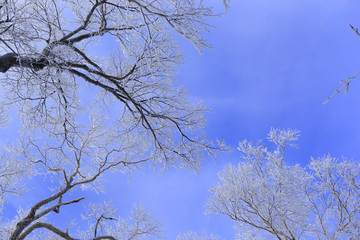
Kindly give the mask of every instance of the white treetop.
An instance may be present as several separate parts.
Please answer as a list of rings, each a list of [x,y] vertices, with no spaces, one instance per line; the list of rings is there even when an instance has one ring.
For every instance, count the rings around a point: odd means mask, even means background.
[[[220,174],[220,183],[211,189],[212,195],[208,203],[208,212],[224,214],[232,219],[237,225],[239,232],[238,239],[272,239],[287,240],[310,239],[360,239],[360,165],[351,161],[340,161],[328,155],[320,158],[312,159],[307,167],[286,164],[285,155],[285,149],[287,145],[293,145],[298,136],[298,131],[271,129],[268,139],[277,146],[273,151],[268,150],[261,141],[256,145],[245,140],[240,142],[238,150],[242,153],[243,160],[236,166],[229,164]]]

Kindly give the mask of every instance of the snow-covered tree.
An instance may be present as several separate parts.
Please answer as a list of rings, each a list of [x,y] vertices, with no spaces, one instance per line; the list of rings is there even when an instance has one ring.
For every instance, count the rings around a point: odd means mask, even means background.
[[[178,64],[182,63],[182,56],[172,35],[179,34],[190,41],[200,51],[207,46],[201,34],[208,27],[207,20],[216,15],[211,8],[204,5],[203,1],[190,0],[5,0],[0,3],[0,63],[1,105],[11,112],[18,111],[14,119],[19,119],[21,133],[16,143],[3,147],[0,162],[0,186],[2,201],[11,193],[21,194],[24,181],[35,175],[45,177],[53,191],[51,195],[33,204],[31,208],[20,211],[18,218],[8,221],[3,220],[0,224],[0,235],[6,239],[79,239],[142,239],[159,233],[159,224],[147,215],[143,209],[135,209],[133,215],[133,225],[113,216],[113,212],[108,204],[102,207],[91,205],[90,234],[77,233],[56,227],[44,218],[51,212],[61,213],[61,209],[68,205],[84,201],[82,197],[73,199],[67,194],[79,188],[100,190],[99,180],[106,171],[127,172],[150,163],[161,168],[172,166],[198,168],[205,153],[213,154],[222,147],[206,139],[202,130],[204,106],[187,101],[183,88],[174,86]],[[0,115],[0,125],[8,118]],[[227,0],[222,1],[227,8]]]
[[[255,144],[245,141],[240,142],[238,150],[242,153],[242,159],[237,166],[230,164],[220,173],[220,183],[211,189],[212,196],[208,203],[208,212],[223,214],[231,218],[236,224],[239,234],[238,239],[277,239],[281,240],[314,239],[360,239],[360,165],[356,162],[345,160],[340,161],[327,155],[323,157],[311,159],[307,167],[287,164],[285,158],[285,147],[293,146],[299,135],[298,131],[271,129],[268,139],[277,146],[272,152],[261,142]]]

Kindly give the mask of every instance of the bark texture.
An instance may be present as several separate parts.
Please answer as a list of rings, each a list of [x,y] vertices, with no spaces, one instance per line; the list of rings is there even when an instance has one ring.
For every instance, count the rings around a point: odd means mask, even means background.
[[[14,67],[19,67],[19,66],[33,69],[36,71],[43,69],[44,67],[49,65],[49,61],[44,57],[39,58],[23,56],[20,56],[14,53],[7,53],[7,54],[0,56],[0,72],[5,73],[11,68]]]
[[[14,66],[17,61],[17,55],[14,53],[8,53],[0,57],[0,72],[4,73],[8,71],[12,66]]]

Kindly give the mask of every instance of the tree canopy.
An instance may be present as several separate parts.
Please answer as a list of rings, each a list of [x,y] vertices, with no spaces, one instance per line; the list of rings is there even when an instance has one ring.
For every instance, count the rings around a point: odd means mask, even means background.
[[[207,20],[216,14],[201,1],[177,0],[62,0],[5,0],[0,5],[0,61],[2,105],[4,112],[14,112],[20,121],[21,134],[16,144],[2,147],[0,184],[2,201],[10,194],[24,194],[21,179],[38,175],[50,180],[52,195],[35,203],[12,221],[2,221],[0,229],[1,235],[10,239],[40,238],[87,239],[144,239],[149,236],[159,236],[160,224],[154,220],[141,208],[135,209],[132,215],[133,224],[113,216],[114,212],[109,204],[101,206],[89,204],[89,213],[85,218],[89,220],[89,231],[76,233],[59,228],[46,221],[46,216],[52,212],[60,213],[63,207],[83,201],[84,197],[72,199],[66,195],[78,188],[100,190],[99,180],[106,171],[128,172],[150,163],[161,168],[172,166],[197,169],[205,153],[213,154],[223,146],[207,139],[203,131],[203,112],[207,110],[202,105],[188,101],[182,88],[174,85],[178,65],[182,63],[182,56],[173,35],[179,34],[193,43],[199,51],[207,46],[201,32],[208,29]]]
[[[298,164],[290,166],[285,156],[285,149],[289,146],[293,146],[299,135],[299,131],[272,129],[267,138],[276,146],[274,150],[268,150],[267,146],[261,142],[255,144],[245,140],[239,143],[238,149],[241,153],[242,161],[236,166],[229,164],[220,174],[220,183],[211,189],[212,196],[208,203],[208,212],[223,214],[232,219],[238,227],[239,234],[238,239],[273,239],[286,240],[309,239],[358,239],[360,235],[360,167],[357,163],[347,160],[340,161],[328,155],[318,158],[312,158],[307,167],[303,167]]]

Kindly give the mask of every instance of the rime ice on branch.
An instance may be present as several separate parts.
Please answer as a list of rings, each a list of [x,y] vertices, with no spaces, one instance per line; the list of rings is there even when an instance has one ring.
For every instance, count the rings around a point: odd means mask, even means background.
[[[200,1],[178,0],[7,0],[0,3],[0,79],[2,99],[1,105],[17,109],[22,129],[21,140],[14,146],[10,147],[12,155],[6,158],[15,164],[23,161],[30,165],[24,176],[34,174],[30,169],[36,169],[36,174],[49,177],[57,187],[50,196],[37,202],[14,221],[0,224],[0,233],[10,239],[23,239],[38,233],[42,236],[56,236],[65,239],[77,239],[75,233],[60,229],[45,221],[44,217],[53,212],[60,213],[67,205],[85,201],[84,198],[69,199],[68,193],[81,187],[99,190],[98,181],[106,171],[126,172],[149,163],[162,167],[175,166],[198,168],[205,153],[213,154],[224,146],[210,142],[203,134],[203,113],[206,109],[200,104],[195,104],[187,100],[183,88],[176,88],[172,83],[176,78],[177,66],[182,63],[182,57],[172,34],[179,34],[193,43],[198,50],[208,47],[200,33],[208,28],[207,20],[216,15]],[[145,239],[148,235],[158,235],[159,225],[141,211],[135,212],[134,226],[143,226],[132,233],[123,221],[107,214],[109,207],[105,207],[91,225],[89,239]],[[100,233],[101,226],[108,224],[113,225]]]

